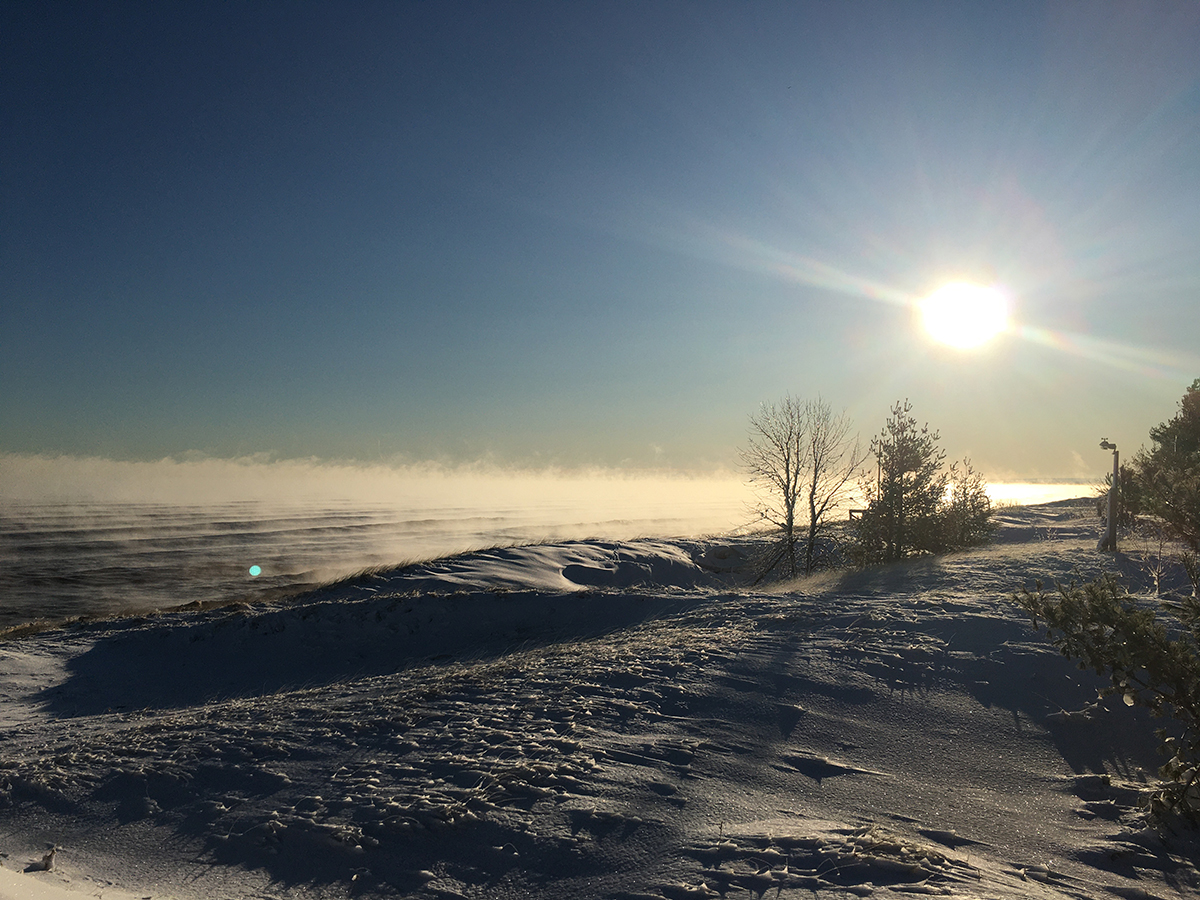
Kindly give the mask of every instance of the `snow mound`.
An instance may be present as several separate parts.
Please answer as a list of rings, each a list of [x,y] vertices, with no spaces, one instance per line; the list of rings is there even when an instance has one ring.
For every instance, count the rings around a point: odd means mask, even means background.
[[[685,592],[683,588],[718,584],[715,578],[698,567],[685,547],[661,542],[643,541],[617,544],[576,542],[473,553],[440,562],[369,575],[314,591],[290,603],[199,611],[186,610],[83,626],[57,638],[85,649],[71,652],[66,682],[56,682],[30,698],[55,714],[73,716],[132,709],[175,707],[397,671],[431,659],[493,656],[542,643],[595,636],[712,599],[707,593]]]
[[[374,591],[440,593],[467,590],[501,589],[507,590],[580,591],[596,588],[662,587],[689,588],[717,583],[695,560],[693,554],[703,558],[705,551],[691,544],[645,539],[625,542],[576,541],[479,551],[350,581]]]

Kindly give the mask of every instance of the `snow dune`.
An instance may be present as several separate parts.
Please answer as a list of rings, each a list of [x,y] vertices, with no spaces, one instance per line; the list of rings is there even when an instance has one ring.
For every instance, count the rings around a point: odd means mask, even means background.
[[[1188,840],[1143,829],[1136,809],[1156,760],[1150,724],[1138,710],[1096,699],[1100,679],[1078,670],[1033,633],[1008,597],[1022,585],[1117,567],[1132,581],[1141,577],[1136,558],[1096,553],[1097,524],[1083,504],[1003,510],[996,542],[973,552],[751,590],[737,573],[738,547],[722,541],[569,542],[482,552],[347,580],[281,604],[184,611],[80,625],[0,644],[0,834],[0,896],[208,897],[593,897],[597,898],[780,897],[1162,898],[1196,896],[1200,882]],[[50,845],[59,847],[49,872],[39,865]]]

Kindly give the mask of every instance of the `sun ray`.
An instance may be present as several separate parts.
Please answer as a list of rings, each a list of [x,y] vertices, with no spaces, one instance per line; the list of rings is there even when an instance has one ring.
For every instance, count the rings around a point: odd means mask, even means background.
[[[1193,378],[1196,371],[1200,371],[1200,355],[1168,352],[1071,332],[1057,331],[1029,325],[1020,325],[1015,330],[1017,335],[1025,341],[1147,377],[1178,382]]]
[[[689,252],[742,269],[771,275],[785,282],[804,285],[889,305],[911,308],[920,318],[922,298],[915,294],[873,279],[852,273],[816,258],[788,251],[736,232],[693,221],[690,225]],[[1003,331],[1019,340],[1156,379],[1176,381],[1191,379],[1200,367],[1200,356],[1159,350],[1083,334],[1054,330],[1021,322],[1010,316],[1009,303],[1005,297]],[[994,323],[999,317],[993,311]]]

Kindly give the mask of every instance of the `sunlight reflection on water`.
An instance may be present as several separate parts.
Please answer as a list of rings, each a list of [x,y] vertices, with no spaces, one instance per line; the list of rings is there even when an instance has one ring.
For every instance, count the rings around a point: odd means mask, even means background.
[[[1062,500],[1094,496],[1097,492],[1092,482],[1006,482],[987,485],[987,492],[994,504],[1034,505]]]

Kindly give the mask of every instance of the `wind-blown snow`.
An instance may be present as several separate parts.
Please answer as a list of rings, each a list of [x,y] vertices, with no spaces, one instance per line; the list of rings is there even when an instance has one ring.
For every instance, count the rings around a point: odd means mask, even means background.
[[[1004,511],[996,542],[977,551],[752,590],[741,586],[735,545],[711,541],[571,542],[484,552],[348,580],[281,605],[175,611],[149,617],[84,624],[0,644],[2,849],[1,898],[58,888],[105,897],[526,897],[889,897],[934,894],[973,898],[1194,896],[1200,880],[1183,837],[1163,837],[1142,827],[1136,806],[1156,765],[1151,725],[1139,711],[1097,700],[1098,678],[1076,669],[1033,633],[1009,597],[1022,585],[1117,567],[1137,579],[1136,559],[1096,553],[1097,527],[1086,506],[1058,505]],[[38,871],[51,845],[59,847],[51,871]]]

